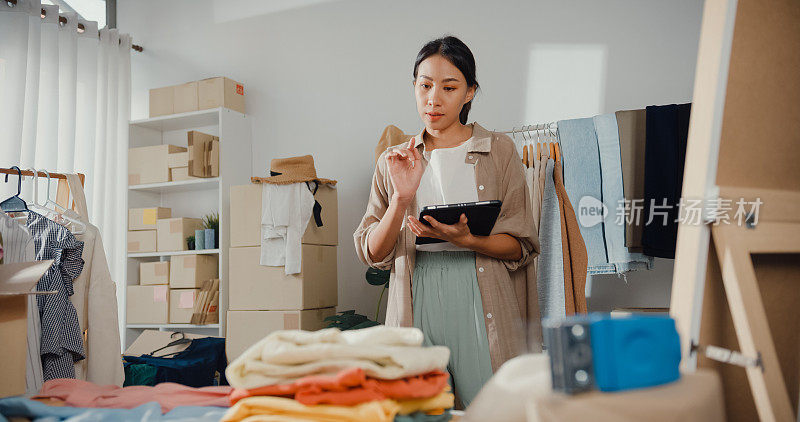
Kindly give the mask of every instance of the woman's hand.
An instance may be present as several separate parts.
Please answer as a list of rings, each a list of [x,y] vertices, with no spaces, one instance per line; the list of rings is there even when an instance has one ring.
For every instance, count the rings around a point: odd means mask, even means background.
[[[422,217],[431,224],[428,226],[412,216],[408,216],[408,226],[417,237],[428,237],[440,239],[451,243],[456,246],[470,248],[474,241],[474,237],[470,232],[467,222],[467,218],[465,214],[461,214],[459,221],[453,225],[449,225],[438,222],[436,219],[429,215]]]
[[[415,139],[412,137],[404,147],[391,150],[386,156],[387,163],[387,167],[392,185],[394,189],[394,195],[399,199],[408,203],[414,196],[419,186],[423,172],[422,157],[420,153],[414,145]]]

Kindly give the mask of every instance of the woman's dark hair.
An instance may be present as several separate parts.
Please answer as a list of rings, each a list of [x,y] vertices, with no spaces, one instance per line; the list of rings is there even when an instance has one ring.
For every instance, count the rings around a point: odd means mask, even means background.
[[[418,68],[421,62],[433,55],[439,54],[445,58],[460,70],[466,79],[467,87],[474,87],[478,89],[479,85],[476,79],[476,67],[474,57],[469,48],[459,39],[453,36],[447,36],[430,41],[425,44],[418,53],[413,70],[413,76],[416,81]],[[459,118],[462,124],[466,124],[472,101],[472,100],[463,105]]]

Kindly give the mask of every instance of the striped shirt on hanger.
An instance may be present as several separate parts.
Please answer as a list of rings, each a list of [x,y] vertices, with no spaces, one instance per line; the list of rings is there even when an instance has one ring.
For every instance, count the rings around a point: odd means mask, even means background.
[[[27,226],[34,239],[36,260],[54,259],[53,264],[37,284],[37,289],[41,291],[56,291],[56,294],[38,296],[37,301],[41,320],[42,336],[41,354],[45,380],[60,378],[75,378],[74,362],[85,358],[84,346],[76,311],[69,298],[73,293],[73,280],[79,276],[83,268],[84,262],[82,258],[84,243],[77,240],[68,229],[37,213],[29,211]]]

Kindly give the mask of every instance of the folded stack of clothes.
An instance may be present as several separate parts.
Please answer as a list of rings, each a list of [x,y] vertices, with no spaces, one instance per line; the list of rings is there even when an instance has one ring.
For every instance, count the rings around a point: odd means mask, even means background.
[[[422,347],[423,333],[415,328],[376,326],[359,330],[343,331],[333,328],[310,332],[297,330],[277,331],[255,344],[227,367],[226,376],[234,390],[230,397],[232,406],[224,416],[223,421],[259,420],[330,421],[448,421],[455,398],[450,391],[446,369],[449,358],[449,349],[441,346]]]

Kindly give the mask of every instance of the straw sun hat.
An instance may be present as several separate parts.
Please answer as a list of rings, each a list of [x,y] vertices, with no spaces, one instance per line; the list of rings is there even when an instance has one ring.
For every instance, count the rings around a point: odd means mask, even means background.
[[[252,177],[250,182],[257,183],[288,184],[311,181],[315,181],[320,183],[336,185],[337,181],[317,177],[313,157],[310,155],[303,156],[277,159],[271,160],[270,167],[270,177]]]

